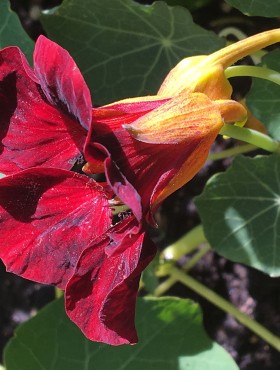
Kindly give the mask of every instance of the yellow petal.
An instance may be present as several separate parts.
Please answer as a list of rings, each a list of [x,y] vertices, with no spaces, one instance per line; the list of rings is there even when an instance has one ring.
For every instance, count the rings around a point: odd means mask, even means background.
[[[219,130],[212,130],[207,133],[198,143],[193,151],[186,157],[185,161],[176,174],[164,188],[161,192],[157,192],[156,188],[153,195],[151,199],[151,208],[156,209],[158,204],[159,204],[171,194],[180,188],[194,177],[199,171],[202,168],[208,157],[209,151],[217,135]],[[186,142],[186,146],[189,144]]]
[[[233,100],[217,100],[213,102],[213,103],[219,107],[219,110],[222,117],[225,123],[230,123],[241,122],[245,123],[247,119],[247,115],[248,113],[245,107],[241,104]]]
[[[172,99],[158,108],[138,119],[132,124],[124,126],[134,138],[141,141],[154,144],[163,144],[180,143],[201,137],[201,138],[213,131],[218,133],[223,124],[223,120],[219,110],[219,105],[214,103],[205,95],[201,93],[194,93],[186,96],[183,94]]]
[[[165,79],[158,93],[161,96],[173,96],[184,91],[185,93],[196,92],[203,92],[213,100],[220,99],[229,99],[231,95],[231,87],[224,75],[225,69],[239,60],[265,47],[275,43],[280,42],[280,29],[276,29],[261,33],[239,41],[221,49],[207,56],[198,56],[185,58],[172,69]]]
[[[192,92],[200,92],[206,94],[211,100],[222,99],[230,99],[232,92],[232,88],[225,76],[223,67],[219,64],[212,65],[210,64],[201,69],[197,67],[196,61],[201,62],[207,58],[204,56],[200,57],[187,58],[180,63],[173,69],[170,72],[164,81],[158,93],[161,97],[172,96],[182,93],[188,94]],[[185,63],[187,62],[193,62],[191,63]]]
[[[194,57],[189,57],[182,60],[169,72],[162,84],[157,94],[163,97],[173,96],[179,93],[184,90],[187,92],[191,92],[193,89],[193,85],[198,78],[202,75],[202,71],[196,68],[199,62],[200,62],[206,58],[206,56],[192,56]],[[191,71],[196,75],[191,75],[190,72]],[[189,81],[191,76],[191,82]]]

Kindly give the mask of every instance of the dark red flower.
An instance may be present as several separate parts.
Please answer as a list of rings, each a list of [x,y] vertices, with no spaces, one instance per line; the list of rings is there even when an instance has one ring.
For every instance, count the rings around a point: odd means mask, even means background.
[[[153,224],[153,215],[158,206],[164,199],[191,179],[199,170],[206,160],[211,146],[224,122],[221,112],[225,103],[231,114],[233,108],[237,111],[236,115],[240,116],[244,111],[243,106],[241,112],[237,109],[238,103],[228,101],[216,103],[211,101],[205,94],[198,93],[179,95],[171,99],[157,96],[125,100],[93,110],[93,119],[85,149],[85,156],[88,163],[84,168],[85,172],[95,173],[101,170],[103,163],[108,182],[116,194],[131,208],[138,219],[145,218]]]
[[[32,168],[4,178],[0,180],[0,256],[9,271],[33,281],[54,285],[65,290],[67,314],[82,330],[89,339],[115,345],[137,342],[137,337],[134,325],[135,303],[141,272],[155,255],[155,248],[142,227],[132,215],[113,226],[111,210],[107,191],[93,180],[86,176],[63,170],[51,168]]]
[[[135,314],[135,305],[141,273],[155,255],[156,249],[143,228],[134,217],[130,216],[113,227],[83,252],[79,260],[74,274],[67,284],[65,293],[66,301],[66,309],[69,316],[80,328],[89,339],[117,345],[137,342],[137,336],[134,324]]]
[[[98,237],[108,230],[111,225],[111,211],[108,205],[107,196],[102,187],[88,177],[71,172],[52,168],[32,168],[4,178],[0,180],[0,256],[9,271],[37,282],[53,284],[63,289],[73,272],[79,257],[83,250]]]
[[[31,69],[25,57],[17,47],[10,47],[0,50],[0,172],[11,174],[23,169],[38,166],[56,167],[66,169],[70,169],[80,155],[92,115],[92,104],[89,90],[82,76],[75,63],[67,51],[41,35],[36,43],[34,54],[34,70]]]

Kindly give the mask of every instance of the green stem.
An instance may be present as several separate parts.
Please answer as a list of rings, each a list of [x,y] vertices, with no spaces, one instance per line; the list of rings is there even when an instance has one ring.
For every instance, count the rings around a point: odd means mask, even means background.
[[[234,156],[242,153],[246,153],[254,150],[258,148],[257,147],[253,145],[249,144],[245,144],[243,145],[239,145],[235,147],[218,152],[209,154],[208,159],[211,160],[218,160]]]
[[[280,73],[276,71],[267,68],[255,66],[251,66],[241,65],[239,66],[235,66],[229,67],[225,70],[225,74],[226,78],[239,77],[245,76],[248,77],[255,77],[263,79],[268,80],[279,85],[280,85]]]
[[[170,271],[170,276],[174,278],[200,295],[227,313],[233,316],[237,320],[252,331],[259,336],[273,347],[279,351],[280,351],[280,338],[275,335],[268,330],[260,324],[245,314],[240,311],[234,306],[226,300],[213,291],[183,272],[174,266]]]
[[[255,130],[251,129],[228,124],[225,124],[222,128],[219,133],[222,135],[228,136],[235,139],[243,141],[261,148],[270,152],[280,152],[280,143],[270,137]]]
[[[183,265],[182,270],[186,272],[190,271],[191,268],[211,249],[210,245],[207,244],[206,246],[202,248],[198,251],[187,261],[185,265]],[[173,276],[169,276],[166,280],[159,285],[158,286],[155,290],[154,293],[155,296],[158,297],[162,295],[168,291],[177,281]]]
[[[198,225],[191,230],[178,240],[174,243],[165,248],[161,253],[160,258],[167,261],[171,260],[176,261],[180,259],[184,255],[191,252],[195,249],[201,244],[206,241],[206,239],[203,230],[202,225]]]

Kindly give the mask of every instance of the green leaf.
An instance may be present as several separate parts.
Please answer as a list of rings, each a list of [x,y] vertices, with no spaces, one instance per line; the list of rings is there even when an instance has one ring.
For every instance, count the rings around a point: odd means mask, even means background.
[[[169,7],[163,2],[156,2],[149,6],[145,6],[130,0],[83,0],[79,1],[65,0],[61,6],[48,14],[42,15],[42,22],[49,37],[64,47],[70,52],[84,75],[93,95],[94,104],[102,104],[123,98],[144,95],[155,94],[160,86],[165,76],[178,61],[187,56],[211,52],[220,48],[224,45],[224,41],[213,33],[209,32],[194,24],[189,11],[181,7]]]
[[[156,272],[158,268],[159,264],[159,254],[157,254],[155,258],[153,260],[143,272],[141,278],[143,284],[145,289],[149,294],[153,294],[155,290],[159,284],[159,279],[156,275]]]
[[[250,92],[247,97],[247,104],[250,109],[254,115],[256,117],[266,126],[270,135],[275,139],[280,140],[280,86],[272,82],[261,79],[254,78]],[[262,65],[265,67],[270,68],[280,73],[280,50],[278,49],[269,53],[262,58]]]
[[[214,0],[165,0],[165,2],[169,5],[173,6],[177,5],[182,6],[190,10],[191,11],[193,11],[203,7],[209,4],[209,3]]]
[[[0,0],[0,49],[1,49],[7,46],[19,46],[30,62],[32,59],[33,50],[34,46],[34,43],[29,37],[23,28],[19,20],[17,15],[10,9],[9,5],[9,1],[5,0]]]
[[[4,356],[7,370],[75,370],[79,369],[102,370],[153,370],[157,369],[166,370],[200,370],[204,369],[211,370],[238,370],[237,366],[227,352],[207,337],[202,326],[202,315],[198,305],[188,300],[173,298],[152,298],[138,300],[137,310],[139,341],[138,345],[132,346],[127,345],[116,347],[88,341],[79,330],[66,316],[63,303],[61,299],[50,304],[31,320],[21,325],[16,331],[15,337],[11,340],[6,348]]]
[[[275,154],[270,156],[259,156],[253,159],[241,156],[234,160],[232,166],[224,173],[213,176],[207,184],[202,194],[195,201],[201,217],[206,237],[215,251],[231,260],[246,264],[262,271],[272,276],[280,276],[280,160],[280,156]]]
[[[245,14],[251,16],[273,17],[277,17],[280,16],[280,4],[279,0],[225,0],[228,4],[239,10]]]

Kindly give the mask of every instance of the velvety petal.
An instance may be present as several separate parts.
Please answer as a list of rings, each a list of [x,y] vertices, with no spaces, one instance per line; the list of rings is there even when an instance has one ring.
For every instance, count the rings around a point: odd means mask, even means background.
[[[81,73],[73,59],[67,51],[60,46],[41,35],[36,42],[34,54],[34,70],[43,91],[45,95],[51,104],[61,106],[61,104],[72,114],[76,117],[85,129],[88,129],[91,122],[91,115],[92,105],[90,92]]]
[[[123,125],[132,123],[140,117],[153,110],[170,100],[169,98],[162,98],[155,96],[148,96],[144,97],[127,99],[98,108],[93,108],[93,114],[92,123],[85,147],[85,153],[87,153],[87,147],[92,145],[94,139],[96,123],[104,123],[98,126],[98,135],[103,136],[102,130],[104,127],[104,134],[106,134],[109,126],[111,131],[122,129]],[[83,169],[86,173],[104,173],[104,158],[110,155],[108,151],[101,145],[95,142],[95,157],[90,156],[91,162],[86,164]],[[99,156],[98,153],[98,147],[99,149]]]
[[[108,182],[122,201],[128,205],[133,211],[139,221],[142,217],[143,213],[140,196],[134,185],[128,181],[127,177],[123,175],[122,170],[118,166],[115,160],[112,160],[111,153],[111,147],[104,147],[102,138],[111,137],[112,131],[124,132],[123,125],[133,122],[138,118],[157,108],[171,99],[167,98],[160,98],[156,96],[148,96],[146,97],[127,99],[99,108],[93,110],[93,119],[92,124],[85,148],[85,156],[89,162],[83,168],[84,172],[89,173],[99,173],[106,172]],[[119,143],[116,142],[117,148],[116,149],[122,157],[126,155],[122,148],[119,147]],[[106,145],[107,139],[104,140]],[[101,139],[100,144],[98,141]]]
[[[114,345],[137,343],[137,336],[134,323],[136,298],[141,273],[154,256],[156,251],[154,245],[133,217],[129,217],[112,228],[107,236],[95,243],[84,251],[79,260],[75,273],[67,285],[65,294],[67,314],[80,328],[89,339]]]
[[[47,168],[37,168],[23,171],[11,176],[0,179],[0,256],[9,271],[28,279],[43,283],[52,284],[64,288],[74,269],[81,252],[98,237],[104,233],[111,226],[111,213],[106,195],[102,187],[86,176],[63,170]]]
[[[86,131],[82,127],[79,122],[66,112],[50,104],[43,94],[40,87],[36,82],[36,77],[30,68],[24,56],[18,48],[10,47],[0,51],[0,172],[7,174],[14,173],[23,169],[39,166],[58,167],[66,169],[70,169],[79,157],[83,147],[86,135]]]
[[[194,128],[192,121],[181,122],[180,133],[180,140],[176,143],[162,143],[162,140],[169,141],[164,130],[159,129],[155,125],[160,125],[162,120],[170,113],[170,119],[172,124],[172,114],[163,106],[171,106],[176,110],[176,102],[170,100],[138,119],[145,120],[148,126],[150,122],[158,129],[157,134],[159,144],[155,143],[151,144],[137,140],[126,130],[120,125],[110,124],[110,115],[107,121],[98,117],[97,113],[94,113],[94,129],[87,143],[85,151],[86,160],[97,165],[99,161],[103,160],[106,168],[107,179],[116,193],[133,211],[138,218],[139,207],[135,210],[135,199],[130,196],[132,186],[140,197],[142,204],[142,212],[149,222],[153,223],[153,214],[160,202],[183,185],[193,177],[203,165],[207,158],[209,150],[223,123],[217,107],[204,95],[205,100],[210,104],[214,112],[205,127],[198,119]],[[125,181],[116,180],[116,171],[120,172]],[[176,118],[173,119],[174,131],[176,130]],[[153,122],[155,116],[159,122]],[[94,170],[94,164],[92,169],[89,164],[89,170]],[[109,162],[104,160],[110,156]],[[204,94],[193,94],[200,96]],[[130,126],[126,123],[126,127]]]

